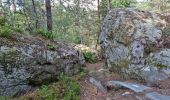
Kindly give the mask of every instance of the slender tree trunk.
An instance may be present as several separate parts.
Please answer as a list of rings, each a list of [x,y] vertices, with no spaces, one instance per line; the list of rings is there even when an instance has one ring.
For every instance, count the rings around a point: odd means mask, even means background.
[[[33,8],[35,19],[35,24],[37,30],[39,27],[39,22],[37,12],[35,2],[36,1],[32,0]]]
[[[100,0],[96,1],[98,2],[98,17],[99,23],[100,33],[101,31],[101,26],[100,22],[101,24],[100,19]]]
[[[108,14],[111,9],[111,0],[108,0]]]
[[[4,16],[3,15],[2,13],[3,13],[2,0],[0,0],[0,16]]]
[[[12,9],[15,13],[16,9],[16,0],[12,0]]]
[[[0,12],[1,10],[0,15],[1,17],[2,12],[2,8],[3,10],[2,5],[2,0],[0,0]]]
[[[0,0],[0,7],[2,7],[2,0]]]
[[[98,8],[98,25],[99,31],[97,35],[97,41],[95,49],[96,47],[96,50],[98,45],[99,39],[99,38],[101,30],[101,22],[100,18],[101,20],[100,15],[100,0],[97,0]]]
[[[60,0],[59,1],[60,6],[62,2],[61,0]]]
[[[51,7],[51,0],[45,0],[46,6],[46,10],[47,24],[47,29],[48,31],[52,32],[52,20]]]

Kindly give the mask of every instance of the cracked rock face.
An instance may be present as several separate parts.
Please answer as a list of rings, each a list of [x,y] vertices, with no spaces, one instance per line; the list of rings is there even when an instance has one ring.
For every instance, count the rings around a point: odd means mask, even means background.
[[[169,62],[165,62],[165,60],[170,60],[169,54],[165,52],[164,48],[159,48],[159,46],[157,46],[161,44],[162,31],[167,25],[166,19],[163,15],[147,11],[141,11],[136,9],[128,8],[124,9],[118,8],[110,11],[108,15],[104,19],[102,31],[100,35],[100,42],[101,46],[104,50],[105,56],[107,62],[107,66],[115,71],[119,71],[124,73],[127,76],[131,77],[131,73],[133,73],[134,77],[138,77],[146,79],[141,75],[140,74],[143,70],[141,69],[147,68],[149,65],[149,68],[154,67],[158,67],[154,65],[153,64],[151,60],[155,59],[159,61],[159,65],[161,65],[170,66]],[[165,57],[161,55],[162,51],[163,52],[169,55]],[[158,58],[163,57],[160,59]],[[154,70],[157,71],[159,70]]]
[[[72,75],[78,73],[81,67],[83,66],[84,62],[84,58],[80,52],[74,49],[74,48],[67,44],[61,43],[54,41],[45,40],[45,39],[38,37],[34,37],[16,34],[14,35],[13,35],[11,39],[3,38],[0,37],[0,95],[3,96],[13,96],[18,93],[20,92],[27,91],[31,89],[33,85],[39,85],[55,81],[61,73],[64,73],[68,75]]]

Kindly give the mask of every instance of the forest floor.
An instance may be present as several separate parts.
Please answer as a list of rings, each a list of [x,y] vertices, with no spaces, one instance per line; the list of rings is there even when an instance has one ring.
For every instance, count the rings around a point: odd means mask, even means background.
[[[105,84],[108,81],[112,80],[116,80],[126,82],[139,83],[145,85],[147,84],[145,83],[141,83],[136,80],[126,80],[121,77],[117,74],[108,72],[104,73],[100,71],[103,70],[103,69],[105,65],[104,61],[100,61],[94,64],[86,63],[86,69],[87,69],[89,74],[83,79],[79,82],[81,86],[81,100],[150,100],[146,98],[145,97],[145,93],[136,93],[133,91],[132,90],[123,88],[119,89],[109,90],[106,92],[105,93],[99,90],[98,87],[94,86],[94,84],[90,83],[89,78],[92,77],[93,77],[101,82],[101,84]],[[159,86],[155,87],[150,87],[152,88],[151,93],[152,91],[157,92],[164,95],[170,95],[170,79],[168,79],[161,82],[160,82]],[[147,94],[147,91],[146,92]]]
[[[79,83],[81,90],[80,89],[81,93],[80,99],[83,100],[151,100],[146,98],[146,94],[152,92],[156,92],[160,94],[170,96],[170,78],[160,82],[159,86],[151,87],[151,90],[145,91],[141,93],[137,93],[129,89],[125,88],[107,88],[107,92],[103,92],[97,87],[88,80],[92,77],[97,80],[101,82],[102,85],[106,86],[106,83],[109,81],[116,81],[127,82],[143,84],[143,85],[147,86],[147,84],[143,82],[143,83],[133,79],[126,79],[122,78],[119,74],[111,72],[110,72],[104,68],[105,64],[104,61],[98,61],[98,62],[94,64],[86,63],[86,65],[85,69],[87,70],[87,74],[79,79],[78,83]],[[22,100],[40,100],[38,99],[33,99],[35,97],[39,96],[37,89],[29,92],[22,97],[26,98]],[[16,100],[21,100],[19,99],[13,99]],[[30,97],[32,97],[32,99],[29,98]],[[166,100],[170,100],[170,99],[166,99]],[[158,100],[160,99],[155,99]],[[46,90],[45,92],[47,92]],[[27,99],[28,97],[29,99]],[[62,100],[64,100],[63,98]],[[162,100],[164,100],[163,98]]]

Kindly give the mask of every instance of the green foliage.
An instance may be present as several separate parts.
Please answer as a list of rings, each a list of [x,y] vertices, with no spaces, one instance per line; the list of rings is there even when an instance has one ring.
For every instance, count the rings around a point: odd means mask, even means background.
[[[136,0],[111,0],[111,8],[124,8],[133,7],[134,5],[135,3],[136,5]],[[103,19],[107,14],[108,12],[108,0],[101,0],[100,7],[101,7],[100,12]]]
[[[59,46],[55,45],[47,45],[48,49],[53,50],[54,50]]]
[[[143,1],[142,1],[139,3],[135,5],[135,7],[142,10],[146,10],[150,11],[159,12],[160,13],[161,12],[162,13],[168,11],[170,7],[170,0],[145,0]]]
[[[99,31],[98,24],[98,19],[97,12],[93,11],[87,11],[83,9],[79,8],[78,3],[76,5],[70,8],[70,7],[67,8],[62,5],[62,3],[60,6],[56,6],[53,10],[52,8],[53,16],[53,23],[55,23],[53,26],[53,33],[54,31],[56,35],[55,39],[59,41],[62,41],[72,43],[80,44],[80,43],[84,44],[89,45],[97,41],[97,35]],[[76,0],[75,0],[76,2],[78,1]]]
[[[17,32],[21,33],[24,31],[20,30],[22,29],[16,28],[13,27],[8,24],[6,19],[4,18],[6,17],[0,17],[0,36],[5,37],[10,37],[11,36],[13,32]]]
[[[65,9],[61,4],[61,6],[57,6],[56,9],[53,9],[53,13],[54,11],[53,16],[56,16],[54,17],[53,17],[53,21],[55,24],[53,26],[54,31],[56,35],[56,38],[55,39],[59,41],[69,42],[74,43],[80,43],[80,35],[77,28],[75,24],[75,22],[77,22],[75,18],[75,16],[73,12],[68,10],[69,9]]]
[[[97,59],[96,54],[88,51],[84,51],[83,54],[86,61],[92,63],[96,63],[97,61]]]
[[[108,0],[101,0],[100,6],[101,10],[100,8],[100,13],[103,19],[107,14],[108,12],[107,6],[108,8]]]
[[[123,8],[132,7],[130,6],[137,1],[134,0],[112,0],[112,7],[115,8]]]
[[[11,98],[9,97],[4,96],[0,96],[0,100],[11,100]]]
[[[7,26],[4,26],[0,27],[0,36],[5,37],[10,37],[12,35],[13,31],[11,28],[12,27]]]
[[[51,85],[43,85],[40,90],[42,95],[44,99],[52,100],[56,99],[73,100],[80,100],[80,86],[77,82],[77,81],[72,78],[68,77],[64,75],[61,75],[59,80],[60,81]]]
[[[43,29],[39,29],[35,31],[37,32],[35,33],[40,34],[45,34],[45,30]]]
[[[4,26],[6,22],[6,19],[5,18],[0,16],[0,26]]]
[[[19,33],[23,33],[23,30],[20,28],[15,28],[14,31]]]
[[[48,31],[43,34],[42,35],[50,39],[56,38],[55,37],[55,35],[51,32]]]
[[[41,86],[41,87],[40,91],[42,95],[42,98],[46,98],[47,99],[48,97],[48,100],[53,100],[54,98],[53,91],[51,91],[49,86],[45,85]]]
[[[54,39],[55,37],[55,35],[51,32],[47,31],[43,29],[39,29],[35,32],[38,34],[42,34],[40,35],[44,36],[49,39]]]
[[[68,84],[68,87],[67,87],[68,89],[66,90],[65,97],[64,97],[64,100],[80,100],[80,96],[79,95],[80,95],[80,85],[75,80],[70,80],[70,82],[69,82],[69,79],[67,77],[62,79],[63,80],[63,83]],[[65,77],[65,76],[64,76]],[[64,79],[64,80],[63,79]]]
[[[85,69],[81,67],[80,72],[80,77],[82,77],[86,76],[88,72],[87,73],[87,69],[86,71]]]
[[[72,77],[64,76],[66,75],[62,75],[59,77],[59,81],[55,83],[47,85],[42,85],[39,90],[35,91],[32,95],[22,97],[18,100],[22,99],[20,100],[28,100],[32,99],[39,100],[80,100],[80,86],[76,79],[77,78]]]

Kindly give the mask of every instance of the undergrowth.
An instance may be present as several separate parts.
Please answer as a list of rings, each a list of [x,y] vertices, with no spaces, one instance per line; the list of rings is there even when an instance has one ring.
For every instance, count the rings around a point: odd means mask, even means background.
[[[46,37],[46,38],[50,39],[54,39],[55,37],[55,36],[52,32],[46,31],[43,29],[38,29],[36,32],[36,33]]]
[[[95,53],[87,51],[83,51],[83,54],[86,61],[92,63],[96,63],[97,61],[97,57]]]
[[[8,37],[12,36],[12,33],[15,32],[19,33],[23,33],[23,30],[20,28],[15,28],[8,24],[7,23],[7,19],[6,21],[5,17],[0,16],[0,36],[3,37]]]
[[[65,75],[60,75],[58,82],[52,83],[53,84],[43,85],[37,90],[32,93],[29,94],[16,99],[17,100],[80,100],[80,84],[78,83],[78,79],[79,80],[86,75],[86,73],[85,69],[82,68],[80,71],[80,74],[74,75],[76,76],[69,77]]]

